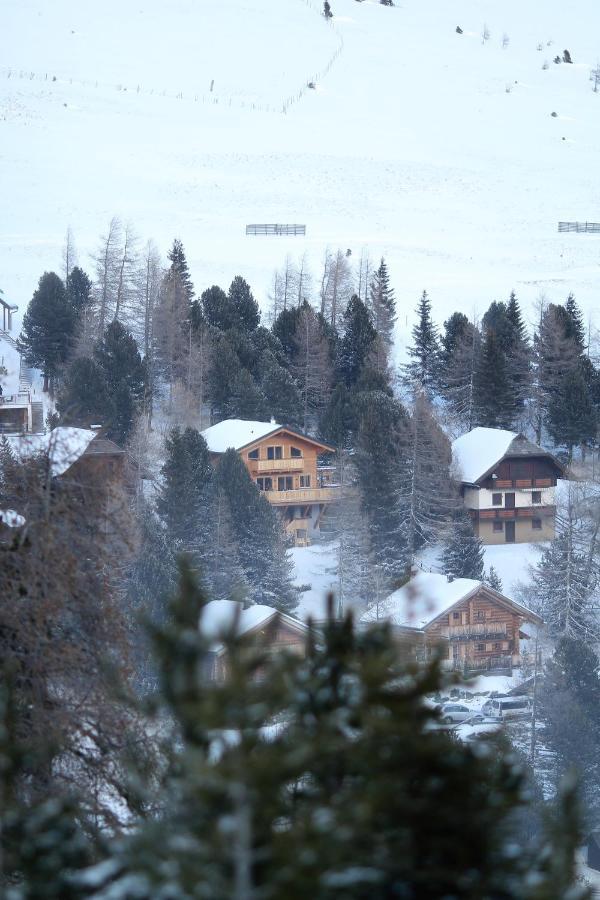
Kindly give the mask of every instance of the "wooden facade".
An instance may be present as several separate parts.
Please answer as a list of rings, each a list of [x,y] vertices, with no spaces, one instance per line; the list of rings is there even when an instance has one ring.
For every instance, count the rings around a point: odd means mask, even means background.
[[[249,638],[253,647],[258,648],[270,655],[286,652],[301,656],[305,655],[308,629],[306,625],[292,617],[273,610],[272,615],[255,628],[245,632],[244,636]],[[227,654],[225,648],[218,648],[211,656],[209,663],[208,677],[212,680],[222,681],[227,678],[228,669]],[[258,668],[254,677],[260,679],[264,673]]]
[[[521,646],[522,626],[527,622],[536,625],[543,624],[540,617],[481,583],[474,592],[458,602],[423,628],[428,653],[441,651],[445,667],[472,673],[506,670],[521,664]]]
[[[337,500],[338,493],[337,486],[332,483],[333,469],[319,466],[319,459],[324,454],[333,452],[333,448],[295,430],[273,423],[272,429],[268,432],[239,444],[235,448],[243,460],[254,483],[281,516],[286,533],[297,546],[307,545],[320,532],[323,517],[329,505]],[[221,451],[211,450],[211,432],[217,429],[218,425],[204,432],[213,460],[217,461]],[[241,422],[242,426],[261,426],[264,432],[266,423]],[[244,441],[244,428],[239,433]],[[251,429],[246,429],[246,438]]]

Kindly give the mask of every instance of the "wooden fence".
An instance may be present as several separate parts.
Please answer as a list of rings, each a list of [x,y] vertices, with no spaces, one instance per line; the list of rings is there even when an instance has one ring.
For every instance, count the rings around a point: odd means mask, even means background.
[[[582,233],[586,232],[591,233],[600,233],[600,223],[582,222],[558,222],[558,232],[571,232]]]
[[[306,233],[306,226],[298,224],[251,224],[246,226],[246,235],[296,235],[304,236]]]

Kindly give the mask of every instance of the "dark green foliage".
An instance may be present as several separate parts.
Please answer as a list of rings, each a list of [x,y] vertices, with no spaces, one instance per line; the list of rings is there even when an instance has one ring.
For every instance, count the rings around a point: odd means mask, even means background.
[[[484,565],[484,551],[482,542],[476,536],[473,530],[472,521],[465,509],[461,508],[455,516],[449,536],[445,544],[442,560],[443,572],[458,578],[482,580]]]
[[[229,299],[226,293],[219,287],[215,285],[203,292],[200,299],[204,319],[208,324],[220,330],[226,330],[232,326],[232,319]]]
[[[18,345],[28,364],[41,369],[46,378],[54,378],[68,358],[71,351],[76,320],[75,312],[68,299],[63,282],[54,272],[46,272],[41,278],[23,319],[23,325]]]
[[[260,421],[265,420],[269,414],[267,404],[263,393],[247,369],[239,369],[234,379],[231,388],[231,394],[227,408],[227,417],[238,418]]]
[[[61,424],[73,424],[83,427],[107,423],[114,415],[113,398],[110,394],[105,374],[101,366],[92,359],[82,357],[74,359],[67,370],[60,389],[57,405]]]
[[[556,787],[567,773],[574,770],[578,776],[586,814],[590,825],[595,826],[600,808],[600,661],[589,643],[569,637],[562,637],[558,643],[554,654],[546,664],[539,696],[539,715],[544,724],[543,739],[545,746],[554,752],[556,759],[553,775]]]
[[[165,524],[169,541],[177,549],[191,550],[199,546],[206,537],[210,519],[208,500],[213,474],[213,470],[206,441],[197,430],[189,427],[182,432],[177,427],[171,431],[165,442],[166,458],[161,470],[162,484],[157,503],[157,510]]]
[[[181,290],[185,298],[185,305],[189,310],[194,294],[194,290],[184,250],[182,243],[179,239],[175,239],[171,249],[168,254],[168,258],[171,263],[170,270],[170,276],[177,281],[178,289]]]
[[[66,284],[66,294],[68,302],[78,317],[91,308],[92,300],[92,281],[80,267],[76,266],[70,271]]]
[[[293,362],[297,347],[296,334],[299,322],[302,316],[306,311],[311,309],[310,305],[305,301],[301,306],[293,307],[289,307],[281,311],[273,323],[272,330],[273,335],[278,339],[282,347],[284,355],[289,364]]]
[[[248,283],[240,276],[236,276],[231,283],[228,294],[232,320],[230,327],[236,328],[243,332],[248,333],[253,331],[258,327],[260,320],[260,311],[257,303],[252,294]]]
[[[480,426],[496,428],[511,428],[518,406],[518,399],[515,395],[509,369],[509,362],[495,331],[490,329],[485,336],[475,377],[474,394],[475,424]]]
[[[400,495],[402,472],[406,464],[406,439],[408,419],[405,411],[398,401],[383,392],[361,394],[358,406],[358,425],[355,462],[361,489],[362,508],[368,523],[368,533],[371,550],[371,564],[384,580],[388,594],[405,574],[409,564],[407,523]]]
[[[248,585],[248,595],[252,602],[265,604],[287,612],[295,608],[297,601],[296,592],[291,583],[291,564],[284,545],[282,528],[277,514],[252,481],[244,463],[236,451],[231,449],[220,456],[215,478],[216,501],[225,505],[228,524],[235,547],[238,564]]]
[[[367,308],[357,295],[353,295],[344,314],[344,333],[339,343],[337,357],[337,368],[340,379],[344,381],[347,387],[351,387],[356,384],[364,369],[369,363],[369,358],[374,349],[376,334]]]
[[[394,292],[389,283],[389,275],[384,258],[382,258],[380,264],[373,277],[369,292],[369,307],[371,312],[373,324],[389,353],[393,343],[393,334],[396,317],[396,306]]]
[[[94,357],[103,373],[110,403],[112,408],[110,418],[106,423],[108,436],[119,444],[125,444],[132,430],[136,418],[142,409],[146,390],[146,366],[142,360],[135,340],[120,322],[114,321],[108,325],[102,338],[94,350]]]
[[[585,337],[585,329],[583,321],[583,316],[575,300],[574,295],[570,292],[564,305],[565,317],[565,335],[567,339],[572,339],[581,354],[584,352],[586,344]]]
[[[355,430],[357,422],[357,416],[355,400],[355,395],[341,382],[336,385],[331,393],[329,400],[319,419],[319,434],[326,441],[338,448],[346,448],[350,446],[352,436]]]
[[[417,309],[418,322],[412,330],[413,345],[407,349],[412,362],[406,366],[406,374],[409,381],[414,385],[423,389],[429,397],[433,392],[438,374],[439,350],[437,331],[431,317],[431,303],[426,291],[423,291]]]
[[[211,686],[200,678],[210,663],[210,643],[197,628],[205,600],[185,568],[169,624],[153,632],[161,676],[160,721],[174,719],[181,738],[162,798],[164,811],[158,820],[147,819],[112,846],[110,871],[97,870],[95,900],[126,896],[133,884],[139,897],[247,898],[258,897],[292,900],[388,900],[392,898],[432,898],[526,900],[582,900],[588,894],[575,886],[574,851],[581,839],[571,794],[560,801],[554,827],[514,850],[514,814],[527,809],[526,773],[503,747],[465,745],[433,726],[437,715],[423,700],[441,686],[435,665],[418,671],[403,664],[389,628],[382,626],[357,632],[350,619],[327,623],[319,640],[309,638],[306,659],[283,654],[270,657],[260,640],[224,635],[228,678]]]
[[[557,390],[553,392],[548,406],[547,425],[550,434],[557,445],[566,445],[571,458],[574,445],[586,443],[595,439],[598,425],[597,413],[590,396],[590,391],[581,367],[565,373]]]
[[[289,372],[277,363],[273,356],[269,353],[266,357],[263,367],[263,374],[261,380],[261,387],[268,418],[272,418],[279,423],[299,427],[302,422],[301,399],[294,380]]]
[[[503,367],[512,398],[513,411],[512,415],[513,421],[522,409],[530,390],[531,351],[518,300],[513,291],[507,304],[493,301],[483,319],[483,329],[486,340],[489,333],[494,332],[498,353],[504,355],[505,361]]]

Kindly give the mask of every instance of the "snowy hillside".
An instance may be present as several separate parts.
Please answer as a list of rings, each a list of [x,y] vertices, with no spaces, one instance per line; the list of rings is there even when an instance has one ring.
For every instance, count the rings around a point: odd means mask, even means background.
[[[598,5],[590,0],[525,5],[517,0],[405,0],[392,8],[354,0],[332,0],[333,25],[323,20],[317,0],[224,0],[217,4],[144,0],[137,4],[28,0],[4,0],[0,8],[0,193],[4,213],[0,238],[0,278],[8,297],[24,308],[42,270],[60,266],[60,249],[67,226],[73,227],[84,267],[113,213],[133,222],[141,238],[153,237],[164,251],[176,235],[182,238],[198,290],[242,272],[264,303],[272,271],[289,254],[309,253],[315,274],[326,245],[387,256],[400,303],[399,336],[402,341],[418,294],[427,287],[439,321],[452,309],[480,310],[515,287],[527,307],[541,291],[559,300],[572,288],[586,311],[595,312],[598,236],[557,234],[557,220],[600,220],[596,167],[600,145],[600,93],[595,94],[588,76],[597,59]],[[248,222],[299,222],[307,224],[306,239],[245,237]],[[553,64],[566,47],[575,64]],[[316,90],[305,89],[316,75]]]

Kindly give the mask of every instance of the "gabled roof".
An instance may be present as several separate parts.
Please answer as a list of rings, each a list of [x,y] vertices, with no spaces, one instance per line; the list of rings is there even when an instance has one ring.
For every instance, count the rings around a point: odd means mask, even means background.
[[[6,436],[9,445],[18,460],[28,459],[38,454],[48,454],[50,460],[51,476],[56,477],[62,475],[84,455],[123,455],[124,451],[113,442],[99,436],[95,430],[63,426],[59,426],[46,434],[23,434]]]
[[[523,435],[507,430],[478,427],[454,440],[452,447],[453,462],[459,473],[463,483],[476,484],[492,473],[494,469],[504,457],[521,458],[538,457],[542,456],[550,459],[561,474],[563,470],[559,462],[547,451],[527,439]]]
[[[428,627],[440,616],[448,613],[453,607],[482,590],[493,600],[536,624],[542,624],[542,619],[536,614],[478,580],[459,578],[449,581],[447,575],[419,572],[415,577],[380,603],[373,606],[364,613],[359,621],[364,624],[369,624],[379,620],[389,621],[391,625],[405,628],[410,627],[420,630]]]
[[[235,626],[237,636],[247,635],[277,620],[293,628],[301,634],[308,632],[306,624],[295,618],[266,605],[256,604],[244,609],[241,601],[225,600],[215,600],[205,605],[202,611],[199,626],[203,635],[213,642],[211,646],[212,652],[221,653],[224,649],[221,639]]]
[[[239,451],[271,435],[284,431],[324,449],[333,451],[333,448],[290,427],[273,422],[266,422],[238,419],[227,419],[204,430],[202,434],[206,441],[210,452],[220,454],[231,448]]]

